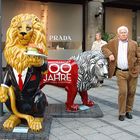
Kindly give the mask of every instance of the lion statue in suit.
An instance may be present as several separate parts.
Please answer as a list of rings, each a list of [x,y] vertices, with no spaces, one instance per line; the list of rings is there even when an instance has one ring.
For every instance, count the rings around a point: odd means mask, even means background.
[[[42,128],[43,116],[47,102],[45,95],[40,89],[40,82],[42,77],[42,73],[45,73],[47,70],[47,62],[46,58],[47,54],[46,41],[45,34],[42,23],[38,17],[32,14],[21,14],[14,17],[11,21],[10,27],[8,28],[6,38],[6,45],[4,49],[4,55],[7,62],[6,70],[3,82],[0,88],[0,102],[4,102],[11,113],[10,117],[4,122],[3,127],[9,130],[13,129],[13,128],[26,120],[29,126],[32,131],[40,131]],[[29,50],[34,53],[27,54]],[[36,55],[33,54],[36,52]]]

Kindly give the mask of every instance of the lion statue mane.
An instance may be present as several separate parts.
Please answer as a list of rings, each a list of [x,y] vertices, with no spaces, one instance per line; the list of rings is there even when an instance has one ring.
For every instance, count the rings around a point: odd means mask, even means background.
[[[10,26],[7,31],[6,38],[6,45],[4,51],[5,58],[8,64],[15,68],[16,69],[21,72],[23,70],[28,67],[32,66],[32,63],[40,61],[40,58],[32,57],[26,55],[25,56],[23,52],[27,50],[28,45],[37,44],[41,44],[37,46],[37,47],[41,46],[41,50],[42,48],[44,54],[47,55],[46,41],[45,32],[42,23],[38,17],[32,14],[22,14],[15,16],[12,20]],[[24,42],[21,35],[20,36],[20,31],[27,34],[25,37],[25,41],[26,39],[28,40]],[[25,28],[27,29],[22,29],[23,20],[26,25],[29,25]],[[29,29],[29,33],[28,31]]]
[[[108,64],[106,59],[102,52],[98,51],[87,51],[83,53],[82,53],[75,57],[73,57],[69,58],[75,60],[78,65],[78,74],[77,87],[78,91],[86,91],[92,88],[99,86],[100,82],[101,81],[108,76],[108,72],[107,67]]]

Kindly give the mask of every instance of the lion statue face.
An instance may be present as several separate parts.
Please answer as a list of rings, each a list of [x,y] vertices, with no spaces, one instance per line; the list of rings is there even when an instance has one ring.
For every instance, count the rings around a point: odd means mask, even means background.
[[[39,50],[41,50],[41,53],[47,55],[46,37],[42,22],[40,20],[38,17],[32,14],[22,14],[15,16],[11,21],[10,27],[8,28],[6,36],[6,45],[4,51],[5,58],[7,62],[10,66],[14,68],[20,73],[26,68],[28,67],[35,66],[40,66],[44,60],[43,59],[45,58],[30,56],[26,55],[25,52],[29,49],[27,48],[32,46],[36,47]]]
[[[96,77],[97,75],[97,77],[99,81],[103,80],[103,79],[108,77],[108,64],[106,59],[100,59],[96,62],[95,67],[95,72],[94,70]]]
[[[24,20],[24,21],[19,23],[17,26],[17,33],[19,41],[20,44],[25,45],[29,44],[31,39],[33,35],[33,30],[34,32],[33,27],[31,20]]]

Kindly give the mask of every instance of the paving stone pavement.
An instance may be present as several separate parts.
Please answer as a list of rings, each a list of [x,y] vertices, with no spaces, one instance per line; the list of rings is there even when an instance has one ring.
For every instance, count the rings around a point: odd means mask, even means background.
[[[100,107],[104,115],[102,118],[53,118],[49,139],[50,140],[140,140],[140,76],[138,82],[138,83],[133,112],[133,118],[132,120],[126,119],[122,122],[118,120],[118,108],[117,104],[118,94],[118,88],[116,82],[116,78],[114,77],[115,78],[105,80],[103,86],[101,87],[91,89],[88,91],[90,98],[94,100]],[[63,88],[53,87],[55,86],[46,85],[43,89],[47,97],[49,103],[52,104],[58,104],[65,103],[67,95],[65,90]],[[77,103],[81,103],[81,100],[79,95],[77,95],[75,102]]]
[[[140,140],[140,77],[139,77],[136,95],[135,98],[134,109],[133,114],[133,118],[132,120],[126,119],[122,122],[118,120],[118,107],[117,103],[118,97],[118,88],[116,82],[116,78],[114,77],[115,78],[105,80],[103,86],[101,87],[91,89],[88,91],[90,98],[94,100],[100,107],[104,115],[102,118],[53,118],[50,135],[49,140]],[[43,91],[46,93],[47,97],[49,103],[63,103],[66,101],[66,97],[67,95],[65,90],[61,88],[59,88],[52,86],[48,85],[43,88]],[[79,95],[77,95],[75,102],[77,103],[81,103],[81,100]]]

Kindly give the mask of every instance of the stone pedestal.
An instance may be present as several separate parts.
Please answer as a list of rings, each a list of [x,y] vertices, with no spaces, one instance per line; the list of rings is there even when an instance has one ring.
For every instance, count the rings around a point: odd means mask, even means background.
[[[65,109],[65,104],[51,104],[47,107],[46,112],[47,116],[57,117],[62,118],[94,118],[103,117],[103,114],[99,106],[97,105],[99,104],[96,104],[92,107],[88,108],[90,109],[84,110],[80,110],[77,112],[67,112]]]
[[[0,140],[49,140],[49,135],[51,127],[52,119],[52,117],[48,117],[46,116],[43,123],[43,127],[44,129],[38,133],[33,132],[29,131],[28,133],[16,133],[11,131],[7,131],[3,129],[2,125],[5,120],[7,117],[7,115],[2,118],[4,120],[0,122]],[[25,127],[25,126],[25,125],[20,124],[22,125],[19,126],[24,127]],[[28,126],[26,125],[26,126],[26,127]]]

